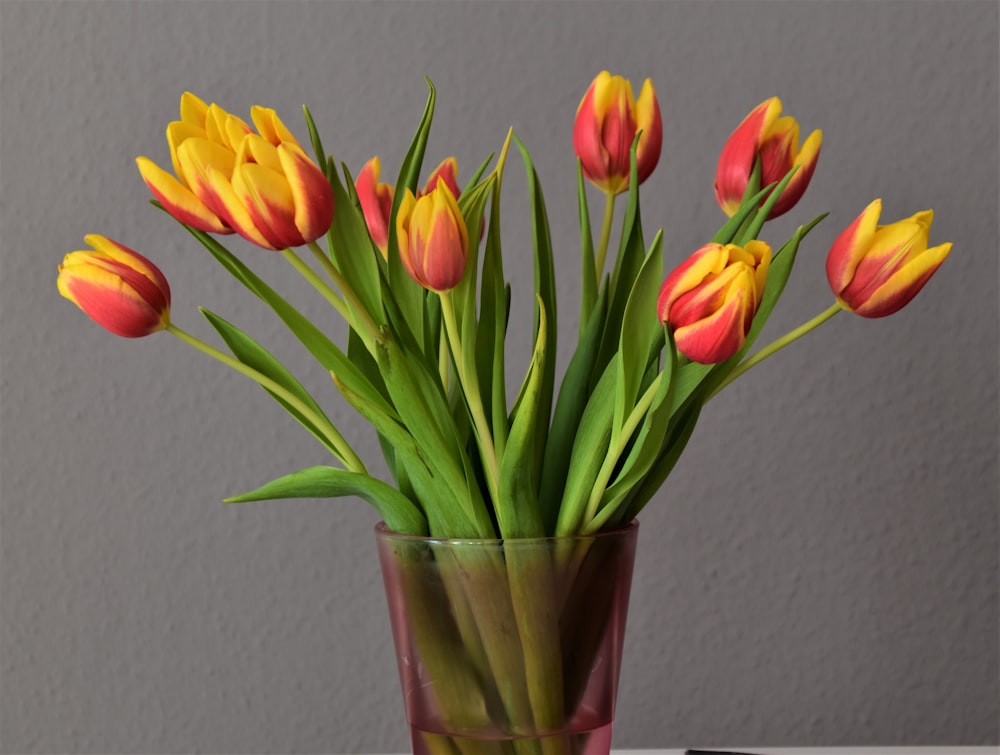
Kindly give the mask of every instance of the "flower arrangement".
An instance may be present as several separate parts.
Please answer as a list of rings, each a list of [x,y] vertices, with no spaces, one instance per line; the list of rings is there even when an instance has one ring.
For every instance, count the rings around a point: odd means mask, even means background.
[[[821,152],[820,130],[799,144],[799,124],[774,97],[753,108],[722,148],[714,184],[717,201],[728,218],[710,240],[664,277],[662,231],[646,241],[640,217],[639,188],[658,163],[662,142],[661,112],[652,83],[645,80],[637,99],[629,81],[602,71],[592,82],[577,109],[571,140],[578,159],[582,274],[576,348],[557,389],[554,358],[557,329],[554,257],[541,187],[526,146],[510,131],[493,166],[488,158],[461,189],[454,157],[443,161],[418,188],[435,100],[434,88],[394,186],[380,182],[381,160],[374,156],[354,178],[325,151],[308,108],[305,117],[315,161],[272,109],[252,107],[252,127],[233,113],[185,92],[179,118],[166,128],[173,173],[142,156],[135,162],[156,203],[184,226],[237,280],[268,305],[330,375],[338,392],[377,432],[393,480],[377,480],[300,381],[250,336],[208,309],[202,309],[229,353],[190,336],[172,321],[169,284],[154,263],[126,246],[101,235],[86,236],[91,249],[68,254],[59,268],[58,290],[100,325],[122,337],[141,337],[163,330],[258,382],[331,453],[338,465],[304,468],[228,501],[356,495],[373,504],[393,532],[444,537],[516,538],[596,532],[630,523],[663,483],[686,446],[704,404],[738,376],[843,309],[868,318],[890,315],[912,299],[947,256],[952,244],[929,245],[931,210],[880,226],[881,200],[872,201],[832,244],[826,265],[835,301],[816,318],[751,354],[751,349],[787,283],[800,243],[823,215],[803,225],[777,250],[760,237],[767,221],[791,210],[807,188]],[[512,145],[525,161],[532,206],[535,282],[533,355],[512,407],[507,403],[505,339],[511,292],[505,282],[499,230],[501,186]],[[346,349],[336,345],[218,239],[232,233],[284,257],[351,326]],[[585,182],[603,191],[606,203],[597,237],[593,235]],[[623,199],[620,241],[608,265],[612,227]],[[312,255],[312,266],[294,250],[301,247]]]
[[[202,309],[226,350],[197,339],[173,323],[169,283],[152,261],[105,235],[86,236],[90,249],[69,253],[59,267],[58,290],[106,330],[130,339],[164,331],[257,382],[331,454],[338,464],[295,471],[227,501],[356,496],[373,505],[383,519],[378,538],[415,753],[607,753],[638,516],[676,465],[706,403],[739,376],[843,310],[868,318],[890,315],[911,301],[949,254],[951,243],[929,246],[931,210],[880,226],[881,200],[872,201],[833,242],[825,265],[834,301],[816,317],[755,351],[757,339],[789,280],[800,244],[824,215],[807,222],[776,248],[761,238],[768,220],[791,211],[807,189],[820,155],[822,135],[817,129],[800,144],[798,124],[774,97],[753,108],[722,148],[713,188],[726,220],[703,245],[665,275],[662,230],[646,240],[640,214],[639,187],[657,166],[662,146],[661,115],[653,84],[645,80],[637,99],[628,80],[602,71],[586,91],[577,110],[571,139],[578,161],[581,280],[576,349],[558,381],[553,358],[558,328],[553,248],[542,190],[529,151],[513,132],[461,188],[454,157],[419,181],[436,98],[434,87],[394,186],[380,181],[381,161],[373,156],[354,177],[325,150],[308,108],[303,110],[315,161],[272,109],[253,107],[252,124],[187,92],[180,99],[180,119],[166,127],[173,174],[144,156],[136,164],[157,205],[175,218],[236,280],[269,306],[329,375],[339,394],[377,433],[392,480],[377,479],[300,380],[249,335],[214,312]],[[507,400],[506,339],[512,293],[505,279],[500,233],[501,187],[513,147],[526,165],[534,255],[534,325],[531,358],[512,405]],[[349,325],[347,345],[338,346],[219,240],[233,233],[283,257]],[[586,182],[598,188],[606,198],[597,234],[593,234]],[[616,215],[621,215],[619,242],[610,241]],[[500,542],[501,551],[467,546]]]

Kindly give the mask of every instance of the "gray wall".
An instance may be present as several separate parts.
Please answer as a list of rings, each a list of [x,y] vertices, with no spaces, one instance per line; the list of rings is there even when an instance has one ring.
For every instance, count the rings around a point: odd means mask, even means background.
[[[644,188],[646,227],[665,227],[668,266],[685,257],[721,223],[710,187],[718,149],[740,117],[775,93],[808,130],[822,126],[826,135],[819,169],[801,207],[767,234],[780,243],[794,223],[832,211],[804,246],[792,283],[767,332],[776,337],[828,305],[824,256],[832,237],[877,195],[889,220],[934,207],[933,241],[953,240],[955,252],[912,306],[886,321],[842,316],[741,380],[710,405],[681,464],[644,515],[615,737],[618,747],[990,743],[998,742],[998,254],[998,9],[993,2],[628,3],[4,2],[0,8],[2,62],[2,720],[0,749],[9,753],[258,753],[399,751],[407,742],[371,528],[377,516],[357,500],[222,505],[222,497],[325,458],[319,448],[257,388],[164,335],[134,342],[109,336],[56,295],[55,265],[91,231],[110,235],[154,257],[173,284],[175,322],[210,338],[195,307],[207,305],[255,334],[304,375],[366,458],[378,457],[375,443],[297,346],[170,219],[149,206],[132,158],[168,159],[162,131],[186,88],[242,114],[255,102],[276,107],[304,140],[300,104],[310,104],[328,148],[355,170],[374,152],[395,172],[423,106],[427,73],[440,90],[428,161],[456,153],[464,174],[498,146],[511,123],[533,151],[549,203],[561,276],[565,362],[578,290],[572,120],[581,92],[600,68],[655,81],[665,117],[664,159]],[[523,367],[529,347],[530,268],[521,171],[516,164],[506,183],[508,271],[518,297],[511,340],[511,369]],[[274,255],[237,243],[246,260],[296,297],[339,339],[344,330]]]

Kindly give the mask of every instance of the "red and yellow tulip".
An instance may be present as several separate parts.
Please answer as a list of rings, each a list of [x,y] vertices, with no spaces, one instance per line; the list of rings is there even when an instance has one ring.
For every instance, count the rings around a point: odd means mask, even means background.
[[[659,106],[651,80],[645,79],[638,100],[634,96],[630,81],[620,76],[614,76],[603,70],[593,81],[578,107],[573,132],[573,144],[586,178],[608,194],[617,194],[628,190],[630,163],[630,149],[637,133],[642,132],[637,149],[638,180],[641,184],[651,174],[659,159],[662,142],[662,124]]]
[[[706,364],[719,363],[734,355],[743,346],[762,298],[772,254],[770,246],[763,241],[752,240],[743,247],[732,244],[711,243],[701,247],[667,277],[661,289],[658,304],[659,318],[673,329],[677,350],[693,361]]]
[[[208,105],[194,95],[186,92],[181,99],[181,120],[172,122],[166,130],[175,175],[170,174],[143,156],[136,161],[144,181],[163,206],[179,220],[206,232],[227,233],[234,231],[258,246],[274,250],[303,245],[326,233],[332,221],[334,206],[332,189],[319,167],[309,158],[274,110],[255,106],[250,110],[256,133],[246,123],[214,104]]]
[[[142,337],[166,328],[170,320],[170,290],[167,280],[155,265],[137,252],[104,236],[92,234],[84,238],[93,250],[75,251],[66,255],[59,269],[57,284],[60,294],[74,303],[95,322],[114,334],[130,338]]]
[[[389,223],[395,188],[390,184],[378,181],[380,174],[380,159],[375,155],[364,165],[355,182],[355,186],[361,207],[371,238],[384,257],[387,257]],[[457,200],[461,192],[457,182],[458,167],[456,158],[450,157],[442,161],[431,174],[424,189],[417,191],[416,199],[430,192],[437,184],[439,178],[443,179]]]
[[[827,257],[826,270],[830,286],[842,307],[864,317],[875,318],[893,314],[912,300],[950,253],[953,244],[947,243],[928,248],[929,234],[934,212],[928,210],[886,225],[878,225],[883,203],[877,198],[835,240]]]
[[[740,206],[756,160],[760,159],[761,170],[760,183],[761,187],[780,181],[794,166],[798,169],[771,210],[769,217],[775,218],[792,208],[804,193],[812,177],[821,150],[822,134],[820,130],[814,130],[799,148],[799,123],[790,116],[781,116],[782,105],[780,99],[772,97],[755,108],[734,131],[721,152],[715,180],[715,191],[718,203],[727,215],[732,216]]]
[[[401,262],[412,278],[425,288],[438,292],[450,290],[460,282],[464,274],[468,256],[469,244],[467,228],[455,196],[444,177],[439,177],[436,187],[418,198],[408,190],[401,203],[396,218],[397,236]]]

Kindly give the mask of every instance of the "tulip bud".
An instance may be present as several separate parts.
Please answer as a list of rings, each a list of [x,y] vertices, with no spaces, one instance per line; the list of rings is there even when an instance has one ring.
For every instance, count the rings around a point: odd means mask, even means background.
[[[268,249],[282,249],[311,242],[328,231],[333,215],[333,191],[321,170],[306,154],[274,110],[255,106],[250,110],[257,134],[240,119],[214,104],[209,105],[188,92],[181,97],[181,120],[170,123],[167,133],[175,175],[170,174],[143,156],[136,161],[144,181],[156,197],[175,218],[200,230],[216,233],[236,232],[251,242]]]
[[[103,236],[91,234],[84,239],[94,250],[76,251],[66,255],[59,269],[57,284],[60,294],[74,303],[95,322],[116,335],[131,338],[140,337],[165,329],[169,325],[170,292],[167,280],[154,264],[131,249]]]
[[[401,203],[396,217],[397,237],[401,262],[412,278],[425,288],[438,292],[450,290],[462,280],[467,262],[469,246],[467,228],[456,199],[443,178],[439,178],[437,187],[417,199],[408,189]]]
[[[792,208],[804,193],[814,172],[821,148],[822,132],[814,130],[799,149],[799,123],[790,116],[779,117],[782,109],[781,101],[775,96],[762,103],[749,114],[732,134],[721,152],[715,182],[715,191],[718,203],[727,215],[732,216],[740,206],[756,160],[760,158],[760,183],[762,187],[780,181],[794,166],[798,169],[771,210],[769,217],[774,219]]]
[[[743,346],[762,298],[771,257],[771,247],[763,241],[751,240],[742,248],[736,245],[711,243],[701,247],[667,277],[661,289],[658,304],[658,313],[661,321],[669,324],[673,331],[678,351],[694,361],[705,364],[719,363],[733,356]]]
[[[908,218],[886,225],[876,225],[882,209],[881,199],[876,199],[835,240],[828,254],[826,268],[829,283],[838,301],[846,309],[868,318],[883,317],[894,313],[912,300],[951,252],[951,242],[928,248],[929,233],[933,218],[932,210],[919,212]]]
[[[637,133],[642,132],[637,149],[638,180],[641,184],[651,173],[659,159],[662,141],[662,125],[659,107],[651,80],[645,79],[638,101],[634,98],[631,82],[620,76],[614,76],[603,70],[593,81],[578,107],[573,132],[573,144],[586,178],[608,194],[617,194],[628,190],[630,163],[630,149]]]

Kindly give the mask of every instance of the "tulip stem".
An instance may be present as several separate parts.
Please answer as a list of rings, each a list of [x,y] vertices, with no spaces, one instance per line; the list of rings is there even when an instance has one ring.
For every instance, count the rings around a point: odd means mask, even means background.
[[[292,249],[288,248],[281,251],[282,256],[318,291],[344,318],[348,320],[349,313],[343,300],[321,279],[306,264]]]
[[[329,421],[284,387],[264,374],[193,336],[171,323],[165,329],[183,342],[253,380],[297,411],[306,420],[325,438],[334,452],[349,471],[367,475],[368,471],[363,463],[343,437]]]
[[[342,316],[362,337],[371,353],[375,353],[372,342],[378,339],[379,328],[350,285],[320,246],[314,241],[308,243],[308,247],[346,299],[346,303],[324,282],[290,249],[283,250],[282,254],[292,263],[300,273],[330,301]]]
[[[476,372],[468,373],[464,365],[464,356],[452,299],[451,291],[439,293],[447,336],[450,343],[455,369],[473,421],[473,425],[479,442],[480,452],[482,456],[487,485],[495,507],[499,507],[498,487],[499,471],[495,448],[489,426],[482,403]]]
[[[611,192],[606,192],[605,198],[605,203],[601,234],[599,241],[595,265],[596,284],[599,290],[604,269],[613,221],[615,200],[617,195]]]
[[[750,369],[809,332],[813,330],[831,318],[843,309],[842,305],[837,301],[828,308],[810,320],[769,344],[741,363],[714,389],[708,399],[712,398],[733,381]]]
[[[648,411],[663,379],[662,371],[652,381],[618,431],[613,435],[606,455],[592,489],[585,513],[582,534],[588,534],[599,530],[615,510],[599,511],[598,507],[621,455],[625,450],[633,434]]]

